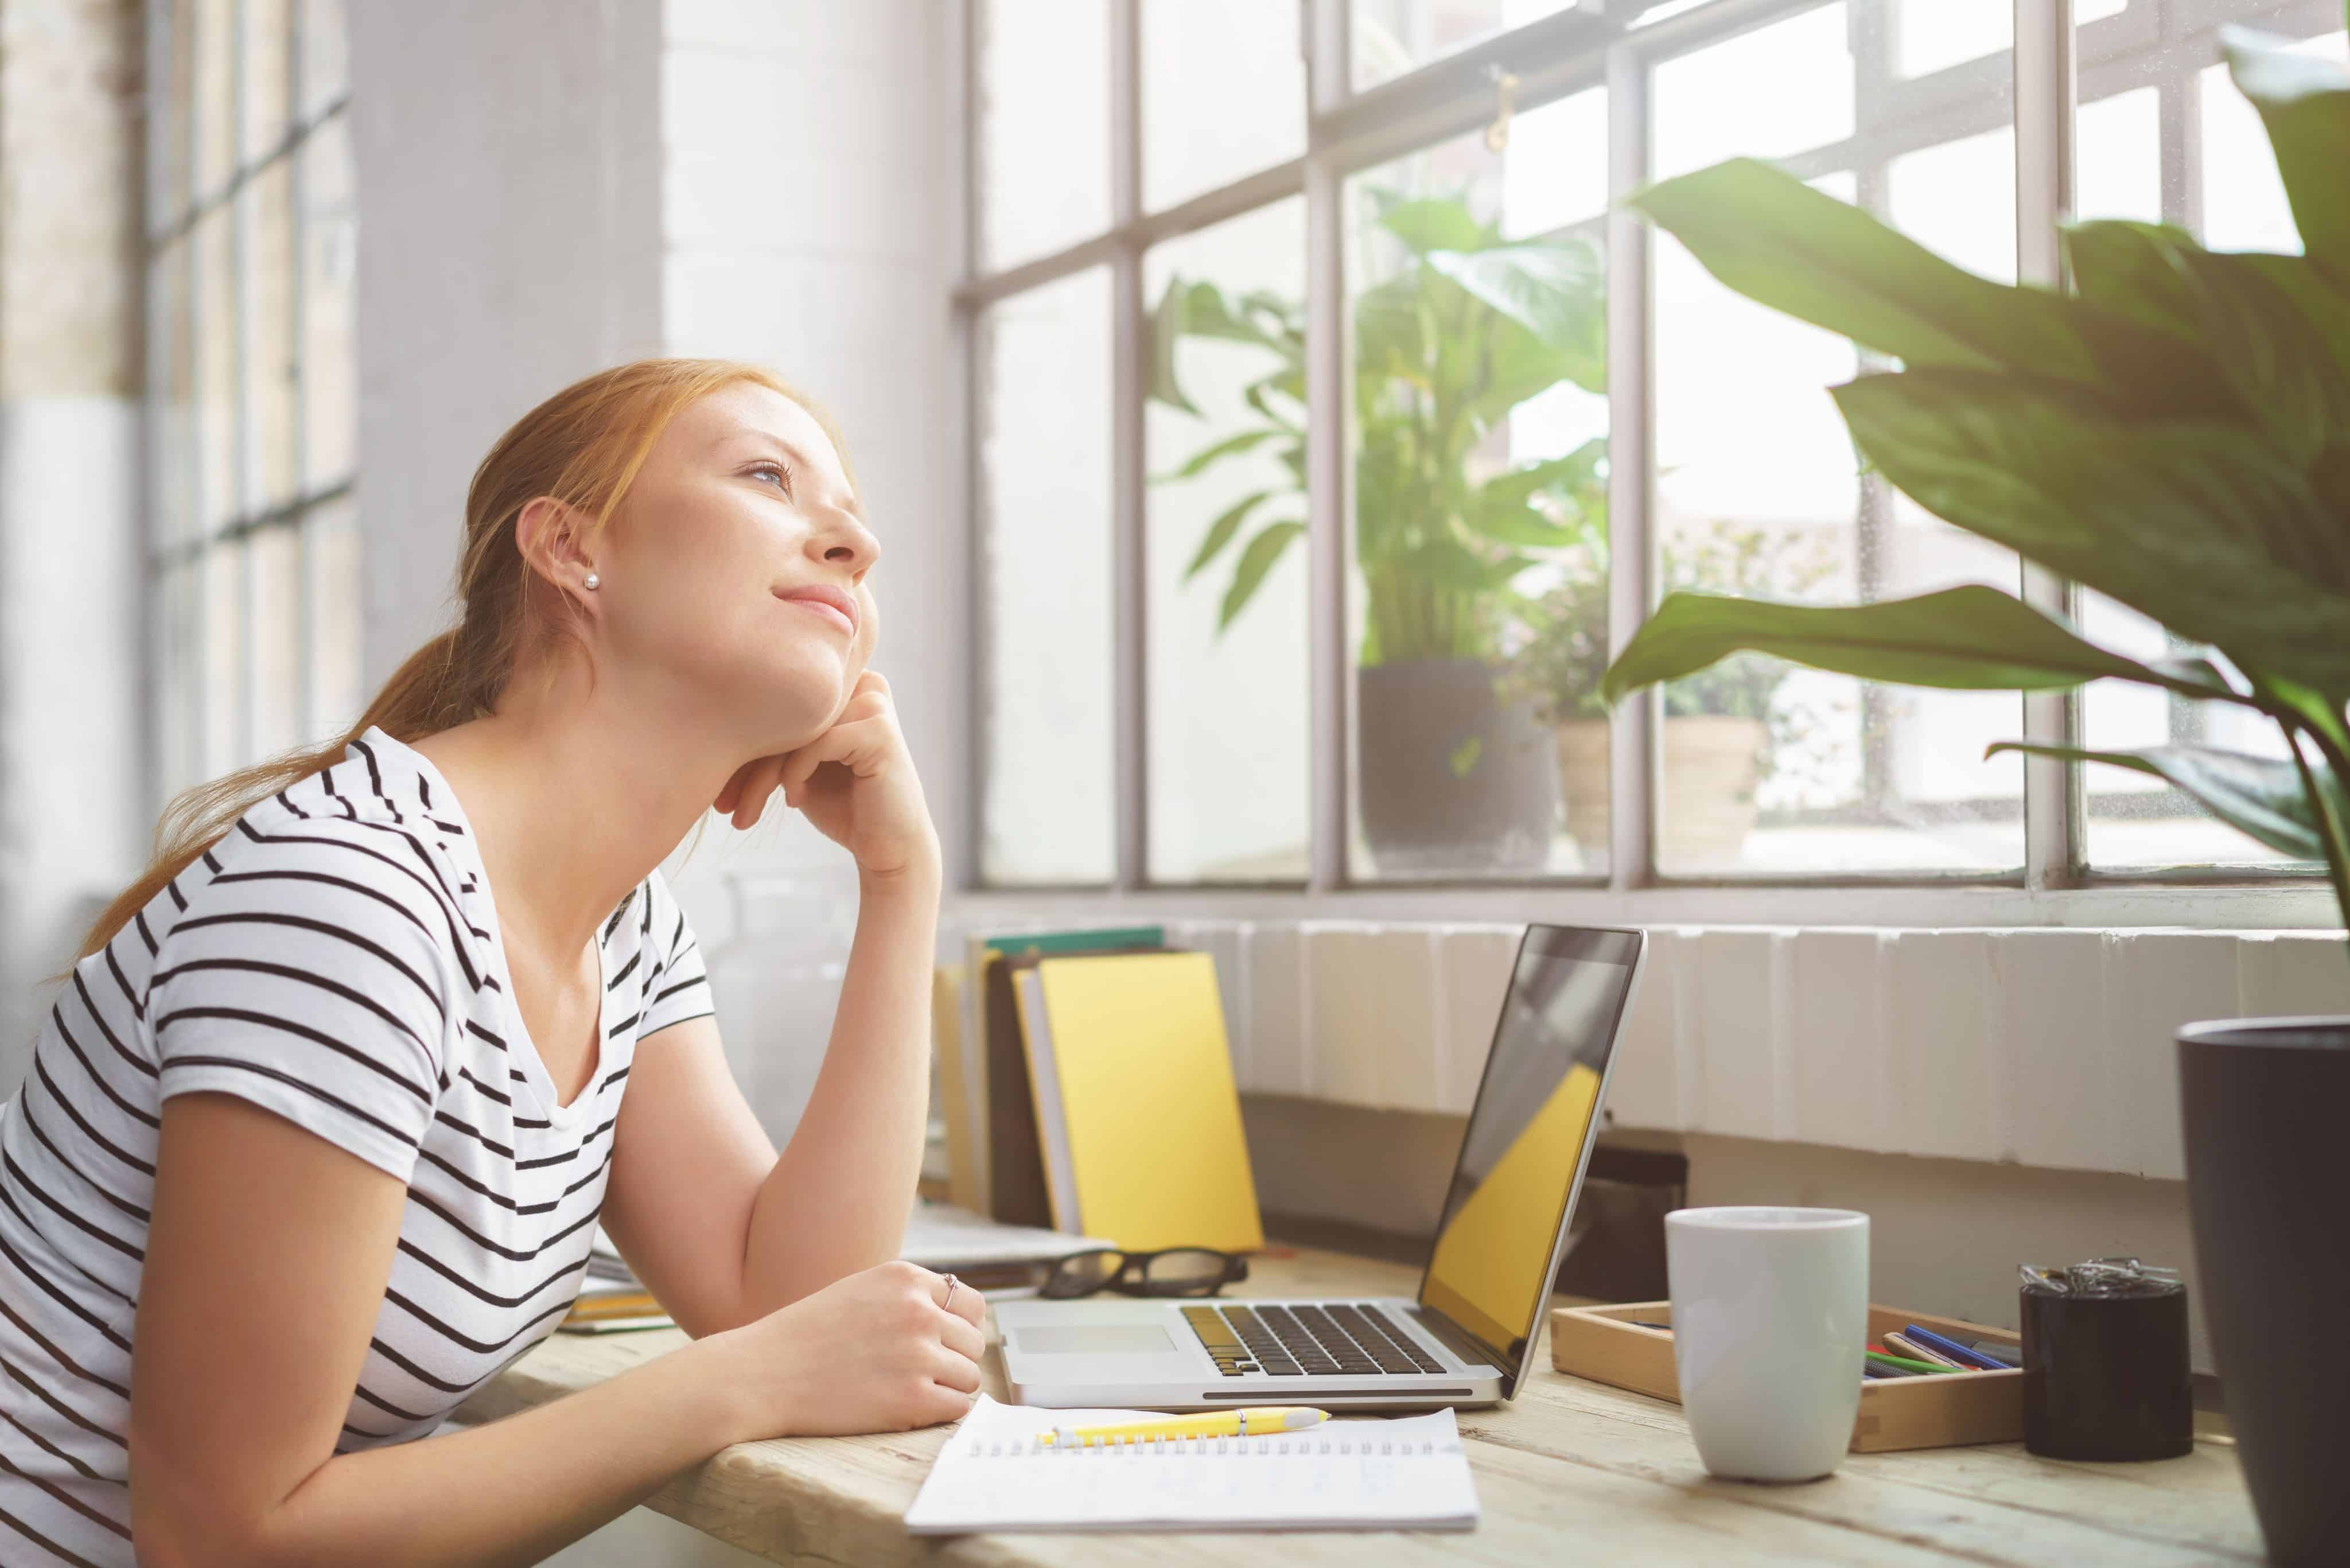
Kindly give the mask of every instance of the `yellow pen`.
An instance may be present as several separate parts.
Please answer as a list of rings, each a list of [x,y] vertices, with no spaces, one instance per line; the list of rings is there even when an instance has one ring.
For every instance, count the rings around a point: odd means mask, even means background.
[[[1180,1416],[1128,1424],[1075,1428],[1064,1427],[1038,1434],[1038,1442],[1049,1446],[1088,1446],[1160,1439],[1262,1435],[1310,1428],[1328,1419],[1326,1412],[1311,1407],[1269,1407]]]

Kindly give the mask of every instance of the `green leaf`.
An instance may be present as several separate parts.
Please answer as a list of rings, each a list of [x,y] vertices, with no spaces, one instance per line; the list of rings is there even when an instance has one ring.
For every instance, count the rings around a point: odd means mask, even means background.
[[[1480,508],[1470,513],[1468,524],[1474,532],[1497,543],[1544,550],[1555,550],[1589,543],[1588,533],[1581,527],[1557,524],[1532,507],[1523,504],[1513,508]]]
[[[2232,26],[2221,29],[2221,42],[2235,85],[2256,107],[2264,123],[2306,254],[2339,275],[2350,275],[2350,203],[2344,195],[2344,170],[2350,162],[2350,70],[2336,62],[2289,51],[2286,40]]]
[[[1605,303],[1599,258],[1590,246],[1579,242],[1540,241],[1492,247],[1474,252],[1436,251],[1425,256],[1425,265],[1554,348],[1604,356]]]
[[[1637,632],[1601,680],[1600,695],[1611,705],[1634,690],[1700,671],[1731,654],[1751,649],[1825,670],[1869,680],[1957,690],[2061,690],[2097,678],[2125,679],[2189,694],[2241,701],[2223,686],[2211,687],[2182,671],[2158,670],[2089,644],[2061,622],[1994,588],[1970,585],[1908,598],[1854,607],[1806,607],[1689,592],[1671,593]]]
[[[1220,635],[1251,598],[1290,543],[1306,531],[1305,523],[1288,520],[1269,524],[1250,540],[1238,562],[1220,611],[1218,628]]]
[[[2064,236],[2074,275],[2084,296],[2203,344],[2237,399],[2289,461],[2306,468],[2331,443],[2350,437],[2350,302],[2303,258],[2207,252],[2183,231],[2164,225],[2107,221],[2074,227]]]
[[[1187,583],[1226,546],[1237,532],[1247,514],[1273,493],[1268,491],[1257,491],[1243,498],[1214,519],[1205,532],[1201,546],[1183,573],[1182,581]]]
[[[2321,860],[2325,857],[2311,804],[2295,764],[2289,759],[2270,759],[2217,748],[2191,745],[2165,745],[2121,751],[2005,742],[1989,746],[1985,756],[2009,752],[2116,766],[2159,777],[2197,799],[2220,818],[2265,846],[2295,858]]]
[[[1289,416],[1269,404],[1268,394],[1277,392],[1293,400],[1302,410],[1305,400],[1302,375],[1284,370],[1258,379],[1243,389],[1243,398],[1250,407],[1269,421],[1295,431],[1298,428]]]
[[[1860,449],[1890,482],[1934,514],[2120,600],[2190,640],[2216,646],[2242,669],[2262,668],[2333,693],[2350,692],[2350,538],[2296,470],[2238,428],[2203,422],[2126,421],[2070,388],[2013,377],[1939,369],[1859,379],[1834,391]]]
[[[1424,255],[1432,251],[1472,251],[1482,247],[1488,241],[1488,233],[1461,202],[1448,198],[1427,198],[1397,202],[1378,216],[1378,223],[1404,244],[1416,255]]]
[[[1276,426],[1245,430],[1216,442],[1194,454],[1179,469],[1159,478],[1178,480],[1193,477],[1223,458],[1251,450],[1265,441],[1295,433]]]
[[[1181,389],[1176,370],[1176,348],[1185,328],[1187,315],[1183,281],[1172,276],[1151,317],[1149,337],[1150,357],[1146,383],[1146,397],[1195,415],[1201,413]]]
[[[2173,412],[2226,407],[2196,346],[2085,301],[2043,290],[2000,286],[1954,265],[1859,210],[1761,162],[1742,158],[1664,182],[1632,198],[1632,202],[1682,242],[1718,279],[1740,294],[1902,360],[1907,366],[2012,369],[2104,389],[2128,404]]]
[[[1180,275],[1170,279],[1150,317],[1145,397],[1196,415],[1200,412],[1181,389],[1176,369],[1177,345],[1187,336],[1235,342],[1264,348],[1283,357],[1289,368],[1277,375],[1295,373],[1302,379],[1303,337],[1299,306],[1260,290],[1232,303],[1214,284],[1185,281]]]
[[[2257,695],[2291,713],[2297,721],[2323,735],[2325,741],[2337,749],[2350,753],[2350,724],[2345,724],[2343,701],[2339,699],[2330,700],[2309,687],[2256,671],[2251,678]]]
[[[1606,459],[1608,445],[1606,437],[1594,437],[1571,452],[1557,458],[1544,460],[1497,475],[1479,488],[1479,504],[1502,509],[1523,506],[1534,495],[1557,488],[1569,487],[1593,482],[1597,463]]]

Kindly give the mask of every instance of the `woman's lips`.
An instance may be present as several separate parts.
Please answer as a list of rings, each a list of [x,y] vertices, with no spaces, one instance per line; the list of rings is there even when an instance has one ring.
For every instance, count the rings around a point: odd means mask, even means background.
[[[812,611],[853,637],[858,634],[856,620],[836,599],[837,590],[811,590],[803,587],[799,591],[775,595],[785,602]],[[847,595],[839,595],[845,600]]]

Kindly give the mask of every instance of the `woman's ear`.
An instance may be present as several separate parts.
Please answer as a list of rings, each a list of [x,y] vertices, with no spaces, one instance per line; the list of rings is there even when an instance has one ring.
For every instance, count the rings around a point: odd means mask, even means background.
[[[584,605],[602,585],[588,545],[583,519],[576,510],[552,496],[538,496],[526,503],[515,522],[516,547],[526,567],[568,599]]]

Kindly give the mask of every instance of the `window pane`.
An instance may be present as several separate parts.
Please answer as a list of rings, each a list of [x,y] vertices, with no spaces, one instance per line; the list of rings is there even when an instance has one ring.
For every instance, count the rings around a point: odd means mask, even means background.
[[[996,884],[1107,881],[1113,871],[1112,732],[1110,293],[1108,273],[1097,267],[993,306],[978,320],[980,493],[987,606],[983,880]]]
[[[208,533],[235,517],[239,507],[240,448],[236,414],[236,282],[230,209],[222,205],[204,213],[195,227],[197,427],[202,526]]]
[[[236,65],[235,12],[234,0],[185,0],[182,14],[193,13],[195,63],[195,129],[198,196],[208,196],[218,192],[231,175],[236,156],[234,72]]]
[[[189,205],[190,130],[195,67],[195,37],[191,0],[180,0],[159,9],[164,78],[160,92],[150,90],[150,112],[157,118],[157,163],[151,174],[148,207],[150,227],[159,230],[176,220]]]
[[[1596,90],[1527,116],[1497,157],[1475,133],[1356,176],[1347,189],[1354,342],[1352,576],[1354,874],[1358,877],[1465,878],[1603,872],[1607,860],[1607,733],[1593,688],[1607,646],[1604,257],[1597,223],[1531,234],[1538,224],[1580,215],[1604,186],[1605,140],[1561,134],[1606,120]]]
[[[2164,184],[2159,140],[2159,88],[2147,86],[2081,104],[2076,116],[2076,215],[2083,221],[2106,218],[2160,223],[2164,213]]]
[[[203,775],[210,778],[240,767],[251,760],[244,748],[243,724],[244,639],[247,596],[244,576],[244,545],[243,540],[230,540],[211,546],[202,555],[203,690]]]
[[[2103,867],[2282,862],[2284,857],[2212,817],[2198,804],[2159,779],[2124,769],[2093,766],[2084,769],[2088,859]],[[2291,756],[2274,725],[2240,707],[2180,700],[2160,690],[2107,680],[2087,688],[2084,707],[2085,744],[2116,750],[2182,742],[2214,745],[2280,758]],[[2101,595],[2087,594],[2081,607],[2084,631],[2095,642],[2132,658],[2158,660],[2194,650],[2174,640],[2161,626]]]
[[[1143,0],[1144,205],[1157,210],[1303,153],[1305,140],[1305,77],[1298,31],[1302,7],[1254,0]]]
[[[288,117],[290,79],[288,50],[292,0],[242,0],[245,53],[244,96],[245,157],[248,163],[265,158],[285,137]]]
[[[253,605],[251,623],[253,761],[276,755],[296,747],[304,739],[301,638],[303,567],[298,530],[290,523],[270,526],[251,535],[248,542],[253,576]]]
[[[300,389],[295,344],[294,240],[291,210],[291,166],[282,158],[265,166],[239,194],[239,201],[250,202],[249,253],[250,360],[246,385],[254,469],[251,505],[257,510],[289,501],[299,487],[296,447],[296,410]]]
[[[302,111],[306,117],[315,115],[347,90],[348,65],[343,0],[301,0],[299,17],[301,31]]]
[[[1145,286],[1169,359],[1157,368],[1146,416],[1148,491],[1148,670],[1149,877],[1162,882],[1303,879],[1307,872],[1309,724],[1303,369],[1305,205],[1295,198],[1155,248],[1145,260]]]
[[[1892,8],[1896,72],[1902,78],[1914,78],[2012,48],[2013,0],[1897,0]]]
[[[980,255],[983,268],[996,269],[1065,247],[1107,227],[1111,219],[1108,183],[1108,7],[1099,0],[980,0],[977,7]]]
[[[1894,9],[1895,69],[1899,78],[1915,78],[2008,50],[2012,47],[2014,0],[1898,0]],[[2075,26],[2123,13],[2129,0],[2074,0]]]
[[[348,479],[356,464],[355,284],[357,235],[348,117],[339,114],[321,125],[298,149],[304,211],[303,343],[302,375],[306,488],[314,491]]]
[[[1840,4],[1820,7],[1658,65],[1653,75],[1652,159],[1657,178],[1669,178],[1739,156],[1777,160],[1848,138],[1854,133],[1856,89],[1846,7]]]
[[[158,651],[161,662],[158,711],[161,789],[166,798],[208,777],[203,753],[204,662],[202,639],[201,565],[188,564],[171,567],[160,578],[161,623]]]
[[[2187,225],[2215,249],[2300,252],[2299,237],[2258,116],[2207,53],[2183,61],[2163,59],[2175,112],[2188,115],[2179,138],[2191,170],[2161,168],[2161,93],[2152,86],[2083,107],[2080,122],[2082,210],[2087,215],[2163,217]],[[2117,768],[2085,767],[2086,859],[2100,869],[2134,869],[2195,865],[2285,865],[2285,858],[2220,822],[2191,798],[2152,777]],[[2275,727],[2233,706],[2194,701],[2147,688],[2106,680],[2085,689],[2082,704],[2084,742],[2094,748],[2120,750],[2170,743],[2210,744],[2279,758],[2290,756]],[[2090,639],[2137,659],[2158,659],[2200,651],[2173,639],[2161,626],[2100,595],[2085,592],[2080,615]],[[2342,32],[2303,40],[2300,51],[2339,60],[2350,54]]]
[[[153,476],[157,544],[167,548],[194,533],[196,506],[194,371],[189,241],[182,237],[160,251],[152,265],[154,339],[151,346],[155,449]]]
[[[312,710],[307,724],[307,738],[316,743],[343,733],[358,722],[369,694],[362,684],[363,577],[361,546],[354,499],[343,498],[312,510],[306,517],[308,597],[307,656],[310,664]]]
[[[2223,64],[2203,69],[2198,80],[2201,114],[2202,144],[2199,150],[2203,206],[2199,236],[2214,250],[2302,253],[2302,247],[2274,160],[2255,109],[2235,88]],[[2345,34],[2335,32],[2302,42],[2297,51],[2338,61],[2345,57]]]
[[[1751,303],[1715,282],[1678,243],[1659,235],[1655,251],[1656,520],[1664,586],[1797,602],[1866,603],[1974,580],[2014,591],[2016,559],[1929,516],[1876,479],[1863,481],[1847,431],[1825,390],[1863,369],[1851,343]],[[1948,693],[1862,683],[1747,654],[1665,689],[1658,823],[1659,867],[1676,875],[2006,869],[2022,863],[2021,765],[2012,755],[1983,762],[1984,744],[2021,732],[2021,703],[2012,693]],[[2007,282],[2015,276],[2012,89],[2004,68],[1985,100],[1962,102],[1929,141],[1908,121],[1875,130],[1856,120],[1856,50],[1888,51],[1887,5],[1828,5],[1658,65],[1654,74],[1655,144],[1662,173],[1679,172],[1742,152],[1796,159],[1816,187],[1848,202],[1866,190],[1887,220],[1965,265]],[[1837,166],[1823,168],[1816,151],[1841,145]]]
[[[1485,37],[1571,8],[1576,0],[1352,0],[1353,85],[1359,90],[1399,76]]]

